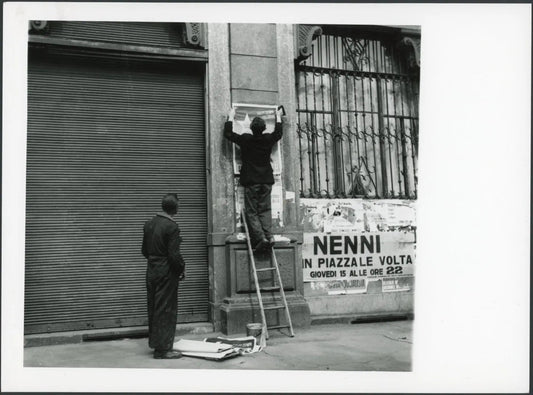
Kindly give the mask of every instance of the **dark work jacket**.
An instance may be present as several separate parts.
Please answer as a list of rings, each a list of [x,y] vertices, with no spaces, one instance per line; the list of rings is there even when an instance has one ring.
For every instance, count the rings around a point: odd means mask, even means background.
[[[244,134],[240,135],[233,132],[232,127],[232,121],[226,121],[224,128],[224,137],[240,146],[241,150],[242,165],[240,173],[240,185],[247,186],[257,184],[274,184],[273,170],[270,161],[272,149],[276,142],[282,138],[282,124],[278,122],[275,125],[275,130],[271,133],[266,133],[259,135]]]
[[[148,260],[148,264],[154,264],[164,266],[168,266],[168,268],[174,275],[178,276],[182,274],[185,268],[185,263],[180,252],[180,246],[182,239],[180,235],[180,229],[177,223],[170,216],[165,213],[159,213],[144,224],[144,234],[142,246],[142,254]]]

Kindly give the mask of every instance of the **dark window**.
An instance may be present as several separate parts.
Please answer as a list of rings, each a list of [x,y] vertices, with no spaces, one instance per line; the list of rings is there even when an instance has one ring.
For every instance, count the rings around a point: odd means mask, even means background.
[[[417,198],[418,114],[419,71],[406,50],[399,45],[400,37],[389,34],[352,31],[334,32],[324,29],[324,33],[313,42],[312,56],[297,65],[298,126],[301,179],[300,192],[303,197],[343,198],[348,197],[393,198]]]

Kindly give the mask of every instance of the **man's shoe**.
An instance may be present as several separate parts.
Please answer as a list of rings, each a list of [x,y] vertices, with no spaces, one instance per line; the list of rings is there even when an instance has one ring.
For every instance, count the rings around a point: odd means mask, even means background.
[[[154,359],[178,359],[182,357],[182,353],[180,351],[174,350],[169,350],[165,351],[154,351]]]
[[[259,252],[265,251],[266,249],[267,247],[268,249],[269,244],[268,240],[265,238],[264,237],[261,241],[260,240],[256,246],[255,245],[254,251]]]

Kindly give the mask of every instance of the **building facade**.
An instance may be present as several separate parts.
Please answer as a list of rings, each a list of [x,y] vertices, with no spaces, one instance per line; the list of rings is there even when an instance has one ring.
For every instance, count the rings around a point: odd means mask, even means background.
[[[415,206],[417,189],[419,56],[420,30],[410,27],[311,25],[32,21],[29,27],[25,298],[25,334],[112,328],[141,327],[147,324],[144,277],[145,263],[140,251],[143,223],[159,210],[161,196],[170,191],[180,194],[179,222],[183,237],[182,251],[187,264],[186,279],[179,285],[178,323],[208,322],[226,334],[244,333],[246,323],[260,321],[240,222],[238,176],[235,171],[232,144],[224,139],[221,131],[231,105],[284,106],[286,114],[279,153],[280,169],[273,198],[275,232],[284,240],[275,247],[294,326],[335,318],[357,319],[412,314],[414,293]]]

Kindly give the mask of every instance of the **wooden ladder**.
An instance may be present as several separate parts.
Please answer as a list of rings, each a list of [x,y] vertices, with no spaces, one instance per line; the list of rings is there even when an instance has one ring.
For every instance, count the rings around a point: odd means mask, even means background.
[[[249,256],[251,262],[256,291],[260,309],[262,322],[262,335],[267,339],[269,338],[268,329],[278,329],[289,328],[290,333],[290,337],[294,337],[293,327],[287,302],[276,257],[274,247],[270,247],[271,267],[257,269],[256,266],[247,223],[244,211],[244,208],[241,212],[242,220],[244,224],[245,231]],[[265,310],[280,310],[282,309],[285,311],[286,323],[285,325],[268,326],[266,321]],[[277,285],[269,287],[260,287],[257,273],[266,272],[271,272],[275,271],[277,275]],[[263,305],[262,292],[279,292],[282,300],[283,304]]]

